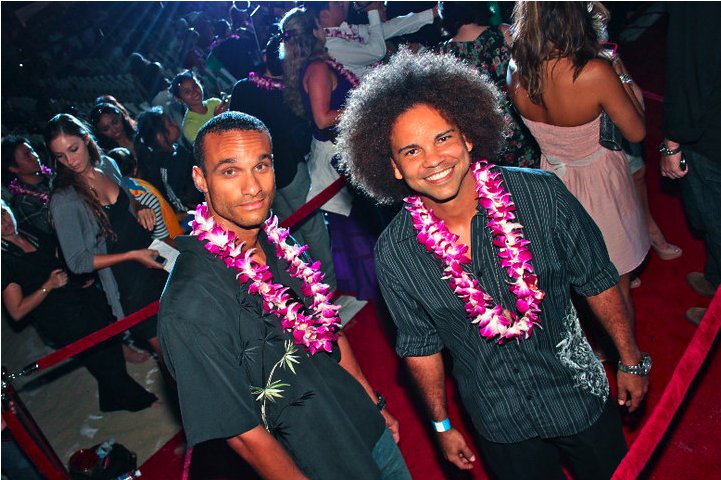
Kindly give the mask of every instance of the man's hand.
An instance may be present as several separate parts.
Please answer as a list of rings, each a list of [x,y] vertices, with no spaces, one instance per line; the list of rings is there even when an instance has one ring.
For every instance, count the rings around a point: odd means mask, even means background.
[[[151,231],[154,229],[156,220],[154,212],[149,207],[145,207],[145,206],[137,210],[137,220],[140,225],[146,230]]]
[[[475,460],[475,456],[468,446],[463,436],[458,430],[452,428],[445,432],[440,432],[436,434],[439,441],[441,449],[445,458],[461,470],[469,470],[473,468],[473,463]]]
[[[400,441],[399,423],[396,418],[391,415],[386,409],[382,409],[381,413],[385,421],[386,426],[390,431],[396,444]]]
[[[619,371],[617,372],[618,404],[628,407],[629,412],[633,412],[639,407],[647,392],[649,383],[648,375],[643,376],[630,374]]]
[[[684,177],[688,172],[688,166],[683,171],[680,166],[683,155],[682,151],[673,155],[668,156],[664,155],[661,156],[660,165],[661,175],[667,177],[674,179],[678,179]]]

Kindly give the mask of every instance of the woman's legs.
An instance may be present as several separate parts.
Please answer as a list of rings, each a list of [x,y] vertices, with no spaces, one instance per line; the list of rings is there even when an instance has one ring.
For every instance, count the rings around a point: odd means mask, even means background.
[[[652,245],[659,257],[665,260],[669,260],[677,258],[682,254],[682,250],[678,246],[668,243],[665,238],[659,227],[652,216],[649,206],[647,188],[645,178],[645,166],[643,166],[633,174],[633,179],[638,195]]]

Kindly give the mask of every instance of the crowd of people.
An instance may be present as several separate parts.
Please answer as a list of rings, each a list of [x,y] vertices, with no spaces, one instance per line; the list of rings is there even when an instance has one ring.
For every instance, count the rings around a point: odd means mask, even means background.
[[[428,9],[391,18],[384,2],[310,2],[275,12],[268,26],[249,21],[252,8],[231,7],[227,19],[212,21],[201,12],[183,19],[182,66],[173,75],[138,51],[130,57],[130,70],[148,108],[133,113],[109,91],[96,99],[90,112],[58,111],[44,124],[41,144],[24,135],[8,135],[2,139],[2,305],[14,321],[30,320],[47,344],[58,349],[161,298],[160,313],[79,357],[98,383],[100,411],[142,410],[158,399],[128,377],[124,362],[155,357],[178,394],[188,446],[221,437],[264,478],[411,478],[398,448],[399,425],[363,374],[340,328],[343,309],[332,305],[335,290],[384,301],[397,328],[396,352],[403,358],[423,400],[445,458],[462,470],[473,468],[476,457],[469,441],[450,425],[446,404],[443,348],[454,358],[453,373],[472,421],[485,466],[498,478],[564,478],[560,457],[576,478],[609,478],[626,452],[616,405],[637,409],[647,392],[650,357],[639,350],[634,337],[634,307],[629,289],[640,286],[640,268],[652,247],[663,260],[677,259],[683,251],[667,241],[649,212],[640,147],[646,133],[643,97],[617,53],[607,54],[609,11],[599,2],[517,2],[507,25],[496,2],[440,2]],[[348,183],[286,236],[268,216],[283,220],[343,176]],[[570,293],[575,292],[612,339],[612,347],[590,346]],[[684,140],[668,138],[662,146],[666,176],[680,177],[697,162],[689,139],[688,167],[679,167]],[[718,264],[688,278],[698,293],[712,297],[719,280]],[[181,252],[169,275],[152,241],[162,241]],[[600,359],[618,361],[618,397],[613,400]],[[620,139],[618,148],[601,144],[609,124]],[[226,93],[208,78],[234,79]],[[703,310],[688,314],[698,324]],[[350,13],[365,22],[348,23]]]

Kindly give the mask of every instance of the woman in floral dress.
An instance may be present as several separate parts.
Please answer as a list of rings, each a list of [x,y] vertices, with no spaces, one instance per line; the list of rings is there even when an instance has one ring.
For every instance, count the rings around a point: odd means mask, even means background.
[[[508,25],[486,26],[490,19],[491,13],[484,2],[440,2],[440,13],[443,27],[452,38],[440,45],[441,53],[450,53],[476,67],[481,74],[487,75],[500,91],[501,95],[500,103],[509,124],[506,143],[502,148],[496,160],[496,164],[532,168],[539,168],[539,150],[536,142],[521,120],[507,94],[506,76],[511,55],[511,39]]]

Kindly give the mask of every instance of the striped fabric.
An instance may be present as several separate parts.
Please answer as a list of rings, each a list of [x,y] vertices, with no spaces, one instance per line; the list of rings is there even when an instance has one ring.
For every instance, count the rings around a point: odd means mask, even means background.
[[[541,305],[541,328],[535,328],[530,339],[501,345],[483,339],[467,317],[463,304],[441,277],[442,263],[418,243],[409,212],[402,210],[380,237],[375,250],[379,282],[386,302],[398,329],[396,351],[401,357],[430,355],[447,348],[453,359],[453,374],[458,384],[463,402],[479,434],[492,442],[511,443],[537,437],[548,438],[579,433],[599,418],[609,394],[608,383],[601,363],[597,360],[584,336],[571,300],[571,289],[584,296],[596,295],[618,283],[618,275],[608,256],[600,231],[581,205],[556,176],[542,171],[501,167],[503,177],[517,207],[517,215],[534,256],[532,264],[539,277],[539,287],[547,294]],[[496,248],[492,246],[485,210],[480,209],[472,221],[473,262],[465,267],[475,275],[483,289],[506,308],[515,310],[515,297],[507,289],[507,274],[500,267]]]

